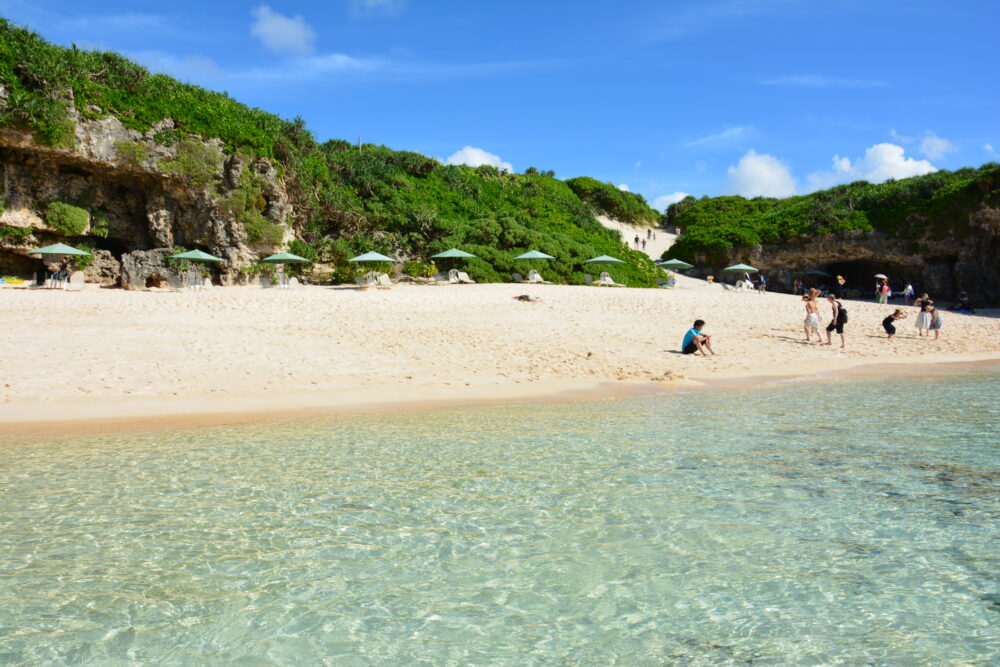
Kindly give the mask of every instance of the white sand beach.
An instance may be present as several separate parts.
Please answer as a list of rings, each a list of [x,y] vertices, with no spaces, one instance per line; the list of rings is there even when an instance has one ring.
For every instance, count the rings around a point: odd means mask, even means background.
[[[253,419],[286,414],[533,400],[542,397],[589,398],[787,375],[810,375],[867,364],[1000,359],[1000,322],[995,313],[973,316],[945,313],[941,340],[916,337],[913,308],[895,340],[887,341],[879,323],[894,307],[849,301],[848,348],[804,343],[801,325],[804,313],[798,296],[732,292],[684,278],[677,289],[622,289],[581,286],[531,286],[508,284],[433,286],[401,284],[384,291],[359,291],[345,287],[308,287],[294,292],[249,287],[221,288],[197,293],[103,289],[91,286],[79,293],[6,288],[0,291],[0,348],[3,352],[0,392],[0,432],[30,432],[41,425],[88,421],[106,426],[127,420],[148,425],[158,419],[174,426]],[[678,355],[681,338],[695,318],[705,319],[718,357]],[[525,292],[540,300],[532,304],[513,299]],[[830,308],[820,303],[825,325]]]

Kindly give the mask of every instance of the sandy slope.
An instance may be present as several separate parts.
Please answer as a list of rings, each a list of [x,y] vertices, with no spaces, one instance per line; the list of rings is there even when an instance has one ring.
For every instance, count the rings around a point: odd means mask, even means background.
[[[701,380],[768,374],[808,373],[878,361],[924,361],[1000,356],[1000,319],[945,314],[942,340],[917,339],[910,319],[901,322],[901,337],[888,343],[878,325],[890,307],[850,301],[849,347],[845,350],[802,342],[802,304],[797,298],[779,294],[733,293],[694,280],[688,289],[621,289],[580,286],[465,285],[447,286],[399,285],[389,291],[361,292],[345,288],[312,287],[294,292],[241,288],[218,289],[202,293],[136,292],[90,287],[81,293],[0,289],[0,348],[3,362],[0,384],[0,430],[14,422],[206,412],[277,411],[308,407],[325,408],[395,402],[504,400],[630,380],[676,386],[678,377]],[[695,318],[706,319],[719,357],[687,357],[676,354],[683,333]],[[526,292],[541,299],[538,303],[518,302],[512,297]]]

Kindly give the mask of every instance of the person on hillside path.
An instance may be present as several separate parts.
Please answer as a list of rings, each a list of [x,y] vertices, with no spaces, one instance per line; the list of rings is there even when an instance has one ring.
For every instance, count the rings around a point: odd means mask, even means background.
[[[905,319],[908,315],[901,309],[897,308],[892,314],[884,319],[882,323],[883,327],[888,335],[888,339],[891,340],[896,333],[896,329],[894,325],[895,320],[900,319]]]
[[[640,244],[639,245],[640,239],[640,238],[638,234],[637,234],[634,239],[634,243],[636,251],[637,250],[639,250]]]
[[[802,299],[805,305],[806,313],[806,317],[804,323],[805,338],[806,342],[811,342],[811,335],[814,331],[817,337],[817,342],[822,343],[822,337],[819,331],[820,320],[819,319],[818,308],[814,296],[808,295],[803,295]]]
[[[841,348],[847,347],[844,332],[844,326],[847,320],[847,315],[846,311],[837,299],[835,295],[832,294],[827,296],[832,308],[832,318],[826,328],[827,336],[827,341],[825,345],[832,345],[832,333],[835,329],[841,339]]]

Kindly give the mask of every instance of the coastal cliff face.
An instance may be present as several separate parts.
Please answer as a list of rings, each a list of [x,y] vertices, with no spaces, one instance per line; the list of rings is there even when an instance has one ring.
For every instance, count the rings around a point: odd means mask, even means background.
[[[790,291],[792,280],[811,270],[819,269],[835,275],[844,275],[855,289],[871,290],[876,272],[889,275],[895,288],[899,289],[904,281],[911,281],[917,290],[947,300],[953,299],[963,290],[969,292],[974,302],[989,305],[1000,303],[1000,209],[984,207],[972,213],[962,235],[925,235],[908,238],[899,238],[877,231],[868,232],[848,231],[813,237],[799,237],[776,243],[767,243],[731,250],[729,254],[732,263],[746,262],[760,269],[771,283]]]
[[[39,256],[28,254],[32,248],[60,241],[93,249],[94,260],[86,270],[87,281],[138,289],[163,282],[171,270],[164,261],[177,248],[201,247],[226,260],[217,270],[220,283],[231,284],[247,279],[246,269],[259,261],[259,257],[285,245],[293,236],[289,226],[292,207],[277,165],[265,158],[253,160],[236,154],[224,155],[220,141],[188,137],[169,146],[153,138],[174,128],[168,118],[144,133],[128,129],[113,115],[91,121],[73,113],[75,147],[55,148],[39,144],[32,133],[14,130],[0,131],[0,192],[3,198],[3,211],[0,215],[0,271],[30,275],[39,268]],[[63,202],[87,212],[86,227],[69,233],[54,226],[45,212],[52,202]],[[63,258],[42,259],[51,268]]]

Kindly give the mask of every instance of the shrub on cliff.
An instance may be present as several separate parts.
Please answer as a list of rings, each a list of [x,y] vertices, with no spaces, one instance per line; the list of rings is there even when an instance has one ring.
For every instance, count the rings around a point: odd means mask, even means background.
[[[568,179],[566,183],[580,199],[586,202],[599,211],[605,212],[616,219],[635,225],[654,225],[660,220],[660,214],[650,207],[646,201],[641,195],[622,190],[611,183],[603,183],[587,176]]]
[[[670,256],[696,262],[698,256],[715,261],[724,261],[728,249],[802,237],[809,237],[847,231],[879,231],[890,236],[913,237],[928,235],[964,237],[968,232],[970,214],[981,205],[989,205],[1000,197],[992,194],[1000,189],[1000,165],[989,163],[977,169],[961,169],[954,172],[940,171],[925,175],[877,184],[860,181],[801,196],[778,199],[757,198],[749,200],[739,196],[707,197],[697,200],[689,198],[670,207],[667,214],[668,223],[682,228],[683,233],[669,252]]]
[[[159,166],[166,172],[178,175],[186,179],[193,186],[206,186],[213,183],[222,163],[223,155],[218,148],[193,139],[186,139],[178,144],[176,158],[160,161]]]
[[[143,164],[149,157],[149,151],[145,144],[122,141],[116,141],[114,144],[118,158],[122,164],[134,169],[141,168]]]
[[[48,204],[45,217],[47,225],[58,231],[65,236],[77,236],[82,234],[87,228],[89,224],[89,213],[83,209],[61,201],[55,201]]]

